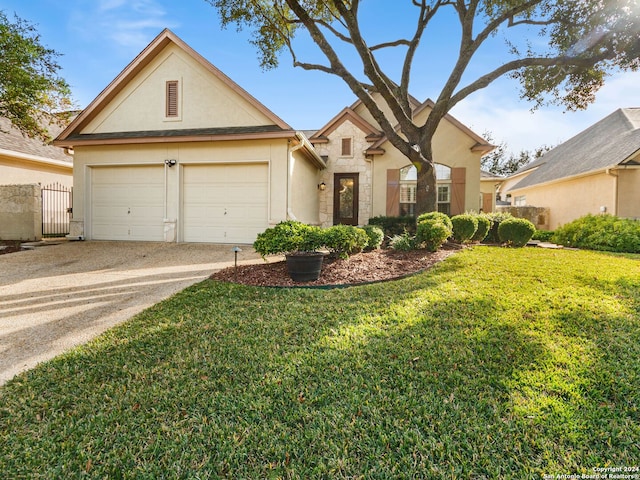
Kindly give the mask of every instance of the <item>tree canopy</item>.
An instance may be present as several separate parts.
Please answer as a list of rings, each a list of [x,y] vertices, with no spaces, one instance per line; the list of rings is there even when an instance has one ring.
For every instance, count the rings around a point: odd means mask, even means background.
[[[4,13],[0,11],[0,116],[6,118],[25,135],[49,141],[48,124],[65,122],[64,112],[71,109],[70,90],[67,84],[57,73],[60,68],[56,61],[59,54],[41,44],[39,36],[34,26],[16,16],[12,23]]]
[[[517,154],[509,151],[507,143],[503,141],[495,145],[495,149],[481,158],[481,168],[496,175],[505,177],[514,173],[522,167],[541,157],[554,147],[546,145],[541,146],[532,151],[523,149]],[[495,141],[491,132],[486,132],[482,135],[486,140],[492,143]]]
[[[385,18],[376,19],[377,25],[364,25],[364,12],[369,5],[358,0],[205,0],[218,9],[223,24],[250,28],[264,68],[277,67],[282,50],[289,53],[295,66],[308,70],[321,71],[341,78],[371,113],[390,142],[418,168],[417,212],[430,211],[436,209],[436,193],[431,142],[439,123],[456,104],[505,75],[520,81],[522,97],[538,106],[552,101],[573,110],[586,108],[612,69],[635,70],[639,67],[640,47],[640,5],[637,0],[399,0],[389,2],[389,9],[401,3],[412,7],[415,15],[405,17],[402,37],[369,42],[364,32],[385,29]],[[458,45],[457,56],[426,120],[418,124],[413,120],[409,91],[413,68],[416,62],[428,62],[445,43]],[[497,65],[488,65],[483,73],[471,75],[470,65],[479,55],[482,46],[496,37],[503,37],[506,52]],[[322,54],[322,61],[304,60],[296,48],[295,36],[302,29],[306,30]],[[456,28],[448,28],[448,36],[436,42],[423,41],[430,28],[455,18]],[[394,49],[402,60],[399,71],[394,72],[384,68],[380,59],[382,52]],[[376,104],[373,93],[378,93],[385,105]],[[357,66],[347,62],[354,55],[358,60]]]

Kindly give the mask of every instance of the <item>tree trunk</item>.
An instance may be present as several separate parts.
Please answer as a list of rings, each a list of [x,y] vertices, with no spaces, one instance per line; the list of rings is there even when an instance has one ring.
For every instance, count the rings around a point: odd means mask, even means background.
[[[415,208],[416,218],[419,214],[437,211],[437,195],[436,176],[430,144],[427,148],[423,148],[410,158],[417,171],[416,210]]]

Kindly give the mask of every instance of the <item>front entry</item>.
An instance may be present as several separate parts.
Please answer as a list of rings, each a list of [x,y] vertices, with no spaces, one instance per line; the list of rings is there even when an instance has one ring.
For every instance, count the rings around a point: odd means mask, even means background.
[[[340,173],[334,175],[334,206],[333,221],[334,225],[341,224],[358,226],[358,209],[359,203],[358,199],[359,183],[358,181],[359,173]]]

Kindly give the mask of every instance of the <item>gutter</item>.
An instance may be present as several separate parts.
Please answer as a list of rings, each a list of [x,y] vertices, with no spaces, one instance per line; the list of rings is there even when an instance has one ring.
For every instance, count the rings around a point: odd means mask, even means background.
[[[47,158],[15,151],[3,149],[0,149],[0,156],[5,156],[11,158],[15,158],[26,161],[35,163],[39,163],[71,170],[73,169],[73,163],[60,160],[49,159]]]

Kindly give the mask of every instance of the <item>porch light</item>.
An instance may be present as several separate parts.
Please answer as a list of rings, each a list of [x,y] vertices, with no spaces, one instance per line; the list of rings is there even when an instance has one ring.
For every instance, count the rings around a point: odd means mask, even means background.
[[[166,159],[164,163],[169,167],[176,165],[177,161],[174,159]]]
[[[322,182],[318,185],[318,189],[321,191],[325,191],[326,189],[326,184],[323,182]]]

